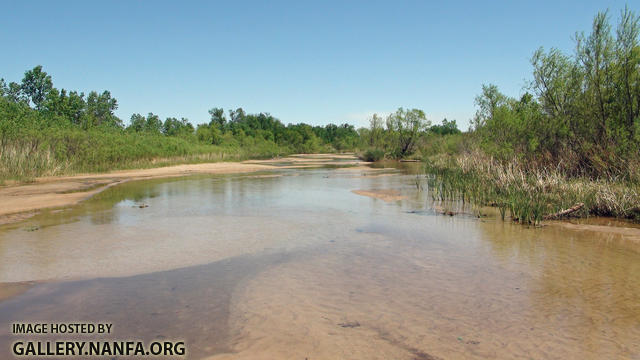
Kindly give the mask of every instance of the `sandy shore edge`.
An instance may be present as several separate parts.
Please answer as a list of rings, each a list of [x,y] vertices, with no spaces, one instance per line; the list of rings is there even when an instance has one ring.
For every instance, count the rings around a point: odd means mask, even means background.
[[[17,222],[28,218],[36,214],[39,210],[74,205],[95,195],[109,188],[129,181],[162,178],[185,176],[197,174],[217,174],[248,173],[278,169],[278,167],[267,164],[259,164],[248,162],[223,162],[219,163],[210,163],[179,165],[157,168],[117,171],[106,173],[56,177],[45,177],[36,179],[33,183],[0,187],[0,225]]]
[[[18,222],[29,218],[37,214],[40,210],[74,205],[91,197],[109,188],[129,181],[186,176],[198,174],[240,174],[281,169],[316,167],[331,165],[360,166],[367,163],[359,161],[353,154],[295,154],[287,157],[264,160],[250,160],[239,162],[223,162],[176,165],[154,168],[112,171],[107,173],[83,174],[68,176],[45,177],[37,178],[33,183],[25,184],[13,184],[0,187],[0,225]]]

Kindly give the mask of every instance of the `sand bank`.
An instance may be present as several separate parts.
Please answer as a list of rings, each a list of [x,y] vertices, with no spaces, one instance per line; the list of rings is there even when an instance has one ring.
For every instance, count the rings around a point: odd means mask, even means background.
[[[386,202],[391,202],[406,199],[406,196],[401,195],[399,191],[390,189],[381,189],[377,190],[352,190],[353,193],[364,196],[380,199]]]
[[[353,155],[343,154],[299,154],[284,158],[265,160],[252,160],[240,162],[229,162],[188,164],[146,169],[124,170],[103,173],[66,176],[37,178],[33,183],[4,186],[0,188],[0,225],[20,221],[35,215],[40,209],[70,206],[87,199],[108,188],[128,181],[158,178],[177,177],[198,174],[219,174],[248,173],[287,168],[299,168],[330,165],[356,165],[360,163]]]

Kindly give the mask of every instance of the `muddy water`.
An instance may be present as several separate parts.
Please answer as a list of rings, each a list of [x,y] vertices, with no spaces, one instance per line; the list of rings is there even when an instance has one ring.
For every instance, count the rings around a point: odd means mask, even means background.
[[[8,324],[19,321],[74,322],[113,322],[115,339],[170,339],[186,341],[190,358],[239,359],[640,359],[640,246],[636,229],[606,231],[608,224],[553,224],[540,228],[529,228],[471,215],[441,216],[433,207],[429,193],[416,189],[416,176],[402,173],[328,169],[284,170],[264,175],[209,176],[127,183],[110,189],[76,207],[45,212],[25,222],[0,228],[0,358],[10,358],[10,344],[22,337],[11,335]],[[362,196],[351,191],[393,190],[397,200]]]

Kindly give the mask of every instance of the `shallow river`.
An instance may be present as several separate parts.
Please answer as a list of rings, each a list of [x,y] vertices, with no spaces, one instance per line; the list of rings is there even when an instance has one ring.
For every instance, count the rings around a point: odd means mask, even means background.
[[[10,334],[11,322],[112,322],[114,339],[185,340],[189,358],[247,359],[640,359],[640,241],[623,231],[605,232],[553,224],[535,229],[471,215],[444,216],[435,211],[428,190],[418,191],[415,175],[390,170],[376,171],[323,168],[319,169],[285,169],[264,174],[208,176],[132,182],[114,187],[75,207],[44,212],[26,222],[0,227],[0,359],[11,359],[11,343],[25,337]],[[357,194],[351,190],[397,190],[396,199],[389,201]]]

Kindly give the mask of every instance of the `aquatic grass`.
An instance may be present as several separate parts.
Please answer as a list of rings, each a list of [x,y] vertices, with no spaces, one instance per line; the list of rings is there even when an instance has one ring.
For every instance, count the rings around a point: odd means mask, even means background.
[[[630,181],[622,182],[615,179],[595,179],[568,177],[556,169],[546,168],[530,169],[516,160],[501,162],[480,153],[467,153],[456,157],[446,156],[431,157],[426,163],[426,171],[432,198],[437,201],[454,200],[473,203],[477,206],[497,206],[502,219],[509,218],[520,223],[537,225],[547,216],[583,203],[584,207],[570,215],[575,216],[601,215],[640,220],[640,193],[638,184]]]

